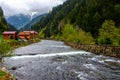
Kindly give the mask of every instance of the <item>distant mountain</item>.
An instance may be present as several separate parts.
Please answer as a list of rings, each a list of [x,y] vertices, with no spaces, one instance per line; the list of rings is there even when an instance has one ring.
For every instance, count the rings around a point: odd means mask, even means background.
[[[5,19],[3,11],[1,7],[0,8],[0,35],[4,30],[8,30],[8,25],[6,19]]]
[[[33,19],[31,21],[24,25],[20,30],[22,31],[22,30],[30,30],[32,25],[33,26],[36,22],[40,21],[41,18],[47,16],[47,13],[43,14],[42,15],[36,16],[37,17],[33,16]],[[35,18],[34,18],[35,17]]]
[[[9,24],[8,25],[8,30],[11,31],[18,31],[13,25]]]
[[[29,15],[19,14],[17,15],[11,16],[7,18],[7,22],[14,26],[15,26],[15,28],[19,29],[20,28],[24,25],[30,21],[31,17]]]

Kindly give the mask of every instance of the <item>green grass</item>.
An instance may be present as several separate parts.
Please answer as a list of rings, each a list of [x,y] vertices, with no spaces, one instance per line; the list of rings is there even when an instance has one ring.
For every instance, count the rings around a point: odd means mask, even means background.
[[[5,56],[11,56],[13,54],[11,54],[13,49],[20,44],[19,43],[19,42],[15,40],[2,40],[4,41],[0,42],[0,55]]]
[[[4,40],[2,35],[0,35],[0,43]]]
[[[0,70],[0,76],[5,76],[6,74],[4,71]]]
[[[7,57],[14,56],[12,54],[12,50],[16,48],[21,46],[25,46],[33,42],[34,44],[34,42],[38,42],[40,40],[36,38],[37,39],[35,39],[31,42],[20,42],[16,40],[4,40],[3,36],[1,34],[0,36],[0,55],[2,56],[6,56]]]
[[[11,74],[4,71],[0,70],[0,80],[15,80],[15,79]]]

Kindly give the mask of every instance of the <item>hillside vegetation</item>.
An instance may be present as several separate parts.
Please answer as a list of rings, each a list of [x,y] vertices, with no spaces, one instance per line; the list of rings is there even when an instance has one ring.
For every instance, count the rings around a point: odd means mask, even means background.
[[[8,25],[5,19],[2,8],[0,6],[0,34],[5,30],[9,29],[8,28]]]
[[[7,23],[5,18],[4,15],[2,8],[0,6],[0,56],[6,55],[7,52],[11,50],[14,46],[17,46],[13,43],[17,43],[17,41],[11,40],[4,40],[2,33],[3,31],[8,30],[17,30],[14,28],[15,27]],[[1,56],[0,59],[1,61]]]
[[[40,31],[41,31],[44,33],[44,37],[50,37],[60,39],[67,41],[72,41],[77,42],[83,44],[94,44],[92,43],[100,44],[119,45],[120,45],[120,0],[67,0],[64,4],[53,8],[53,9],[47,16],[43,18],[33,26],[33,29]],[[70,27],[65,27],[68,26]],[[45,29],[44,31],[42,30]],[[71,31],[72,30],[74,31]],[[84,42],[85,41],[87,42]]]
[[[1,7],[0,8],[0,35],[1,35],[3,31],[8,30],[13,31],[17,31],[17,29],[12,25],[7,23],[6,19],[5,18],[4,13]]]

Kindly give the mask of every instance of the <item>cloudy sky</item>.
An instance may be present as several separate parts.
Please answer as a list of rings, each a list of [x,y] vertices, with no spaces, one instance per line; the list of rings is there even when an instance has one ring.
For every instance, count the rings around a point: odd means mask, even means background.
[[[48,12],[53,9],[51,8],[54,6],[56,6],[63,3],[65,0],[0,0],[0,5],[2,8],[4,12],[4,15],[7,17],[17,14],[21,13],[28,14],[33,14],[37,12],[38,13],[39,11],[40,14]]]

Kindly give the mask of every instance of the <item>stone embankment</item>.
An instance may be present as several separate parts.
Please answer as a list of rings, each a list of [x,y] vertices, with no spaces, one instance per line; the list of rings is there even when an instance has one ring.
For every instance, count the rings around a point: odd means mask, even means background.
[[[98,55],[102,55],[114,57],[120,58],[120,46],[115,46],[101,45],[86,45],[74,43],[68,42],[64,42],[68,45],[69,45],[74,48],[83,50],[94,53]]]

